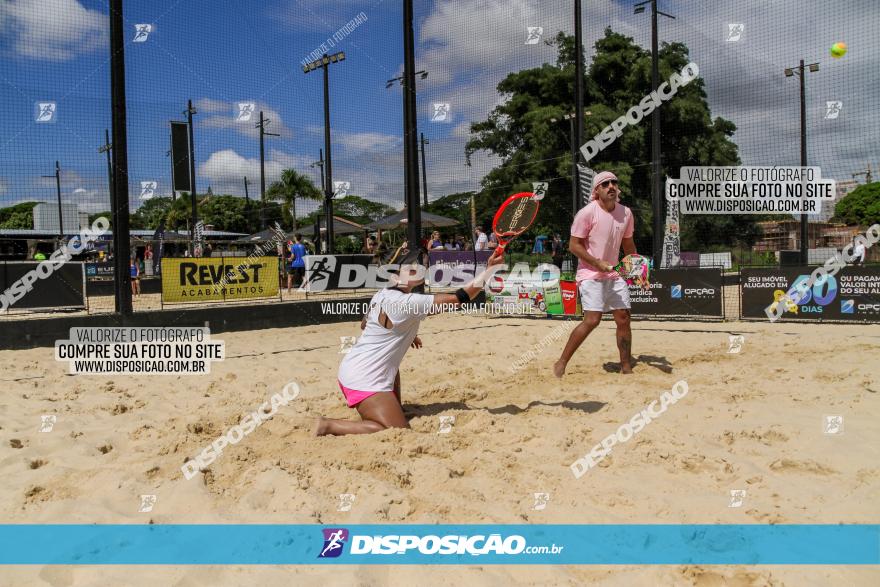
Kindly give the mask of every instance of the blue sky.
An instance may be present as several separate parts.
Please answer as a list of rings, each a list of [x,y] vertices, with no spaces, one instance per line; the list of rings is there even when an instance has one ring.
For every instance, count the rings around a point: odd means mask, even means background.
[[[398,87],[386,90],[384,82],[402,71],[401,2],[291,0],[245,3],[222,0],[125,0],[129,155],[132,207],[139,204],[140,181],[159,181],[159,193],[168,193],[170,183],[167,150],[169,119],[182,119],[188,97],[194,101],[198,187],[244,196],[242,176],[250,178],[252,198],[258,193],[258,144],[253,124],[236,122],[237,102],[255,102],[273,122],[268,129],[283,135],[266,139],[268,182],[289,166],[319,178],[309,166],[323,146],[322,87],[320,70],[304,76],[299,62],[361,12],[367,18],[332,49],[346,51],[347,61],[330,66],[334,179],[351,181],[353,192],[399,207],[402,203],[401,93]],[[745,164],[797,165],[797,82],[780,74],[800,58],[822,61],[821,72],[808,76],[810,163],[822,166],[826,174],[843,180],[866,163],[880,163],[880,123],[875,115],[880,102],[875,86],[880,64],[880,7],[869,0],[851,0],[845,3],[745,0],[730,2],[661,2],[661,7],[679,18],[661,21],[661,39],[687,42],[705,80],[713,115],[732,119],[738,126],[736,140]],[[93,211],[108,208],[105,162],[97,152],[110,121],[106,2],[90,0],[16,0],[0,4],[0,97],[8,113],[0,122],[0,206],[28,199],[54,198],[54,183],[39,176],[52,173],[56,158],[63,164],[63,197]],[[417,67],[431,72],[427,80],[419,80],[419,126],[432,141],[427,150],[430,197],[478,187],[493,158],[479,155],[470,168],[463,164],[469,123],[484,119],[502,99],[494,88],[509,72],[554,61],[553,47],[524,44],[527,26],[543,26],[547,38],[559,30],[571,31],[571,2],[528,0],[442,0],[416,3]],[[649,43],[649,18],[632,14],[631,3],[601,0],[583,3],[587,50],[607,25],[645,46]],[[34,102],[57,101],[56,123],[35,123]],[[849,42],[851,52],[842,60],[832,60],[826,51],[837,39]],[[444,122],[430,121],[433,102],[450,102],[451,116]],[[841,100],[844,106],[838,120],[824,120],[825,101]],[[742,41],[726,42],[727,23],[745,23]],[[136,23],[154,25],[146,42],[133,44]]]

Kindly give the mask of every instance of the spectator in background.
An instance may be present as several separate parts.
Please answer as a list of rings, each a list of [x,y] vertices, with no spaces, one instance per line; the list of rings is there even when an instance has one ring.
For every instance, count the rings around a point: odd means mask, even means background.
[[[153,260],[154,256],[153,254],[152,245],[148,244],[145,249],[144,256],[145,267],[148,266],[150,267],[153,274],[158,274],[157,269]]]
[[[381,263],[385,256],[388,250],[388,246],[380,237],[376,245],[375,254],[380,263]]]
[[[853,247],[853,265],[858,266],[863,266],[865,261],[866,255],[866,248],[860,239]]]
[[[439,231],[433,231],[430,242],[429,250],[440,250],[444,249],[444,245],[440,235]]]
[[[290,293],[292,284],[301,287],[305,271],[305,265],[304,258],[308,253],[307,249],[302,243],[302,235],[297,233],[294,237],[295,242],[290,248],[291,255],[290,270],[288,273],[288,286],[287,284],[288,293]]]
[[[455,241],[455,250],[459,250],[460,251],[465,250],[465,239],[463,235],[457,235]]]
[[[488,240],[488,250],[492,250],[496,249],[499,243],[498,242],[497,237],[494,232],[489,233]]]
[[[478,251],[488,250],[488,245],[489,241],[486,235],[480,228],[476,228],[475,233],[475,250]]]
[[[563,244],[558,234],[554,234],[550,244],[552,263],[561,270],[563,261]]]
[[[140,285],[139,281],[140,277],[140,269],[136,258],[130,258],[130,271],[131,283],[132,295],[139,296],[140,294]]]
[[[204,257],[211,257],[213,252],[213,249],[210,243],[207,243],[204,249],[203,256]]]
[[[367,237],[364,242],[364,245],[362,249],[362,253],[367,254],[374,255],[376,246],[375,247],[375,242],[372,237]]]

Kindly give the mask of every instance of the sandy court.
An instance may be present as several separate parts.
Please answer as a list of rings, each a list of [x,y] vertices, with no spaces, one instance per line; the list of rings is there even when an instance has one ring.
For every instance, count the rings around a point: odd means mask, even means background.
[[[634,322],[635,374],[615,374],[614,324],[605,320],[575,356],[564,379],[554,379],[549,369],[574,322],[452,315],[429,318],[420,328],[424,349],[409,351],[402,368],[403,399],[413,430],[354,437],[311,437],[315,416],[353,417],[335,384],[341,337],[359,334],[355,323],[219,334],[229,357],[205,376],[69,376],[50,348],[0,352],[0,427],[0,511],[6,523],[532,523],[536,524],[701,523],[880,523],[880,427],[876,419],[880,397],[880,330],[872,325]],[[215,585],[548,584],[751,586],[774,585],[877,585],[880,579],[877,567],[711,566],[604,567],[488,566],[474,567],[6,567],[0,585]],[[302,387],[300,396],[236,445],[227,448],[206,473],[184,480],[180,465],[293,380]],[[690,393],[578,480],[568,465],[678,381],[686,380]],[[825,415],[844,416],[843,434],[824,434]],[[746,335],[740,354],[728,354],[729,334]],[[139,513],[143,493],[157,496],[152,513]],[[350,512],[338,512],[339,494],[356,495]],[[39,432],[44,413],[58,416],[52,432]],[[747,490],[741,507],[728,507],[733,489]],[[535,492],[550,494],[545,510],[534,510]],[[441,417],[454,416],[451,432],[440,435]],[[510,367],[531,350],[536,355],[517,371]]]

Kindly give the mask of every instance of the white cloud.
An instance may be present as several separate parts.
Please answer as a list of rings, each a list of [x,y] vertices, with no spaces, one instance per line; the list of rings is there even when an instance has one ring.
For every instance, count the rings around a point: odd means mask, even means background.
[[[198,169],[199,185],[205,186],[210,185],[215,193],[244,194],[243,183],[243,178],[248,176],[251,196],[259,198],[260,158],[247,158],[240,155],[234,150],[227,149],[212,153],[206,162],[200,164]],[[279,179],[282,171],[288,168],[303,170],[311,161],[304,157],[276,151],[270,151],[265,162],[266,186]]]
[[[369,151],[385,151],[396,148],[402,147],[402,141],[401,137],[387,134],[372,132],[356,133],[338,132],[334,132],[332,137],[334,142],[340,144],[346,148],[354,152]]]
[[[249,138],[259,139],[259,130],[256,125],[259,121],[259,112],[263,111],[264,119],[269,121],[265,126],[266,131],[280,134],[282,139],[291,139],[294,132],[285,125],[279,113],[265,104],[246,98],[232,102],[226,102],[210,99],[204,99],[197,101],[196,108],[199,113],[213,114],[200,121],[199,126],[207,128],[233,130]],[[239,103],[254,103],[255,107],[248,121],[238,121],[239,109]]]
[[[0,35],[9,36],[14,52],[29,58],[52,61],[66,61],[77,55],[108,47],[108,15],[97,10],[87,9],[75,0],[6,0],[0,3],[0,31]]]

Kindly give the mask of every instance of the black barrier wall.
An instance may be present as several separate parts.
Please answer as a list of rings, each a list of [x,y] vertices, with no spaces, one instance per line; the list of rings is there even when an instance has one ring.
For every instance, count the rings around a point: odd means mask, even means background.
[[[658,269],[651,272],[651,287],[645,290],[630,286],[631,308],[633,316],[694,316],[723,318],[723,300],[722,273],[720,268],[690,268],[686,269]]]
[[[85,277],[83,263],[70,262],[54,268],[47,277],[44,271],[38,271],[36,279],[26,281],[32,284],[32,289],[8,305],[10,310],[23,309],[42,309],[85,308]],[[7,292],[7,298],[19,296],[16,292],[25,292],[17,283],[24,279],[26,275],[40,266],[41,262],[10,262],[0,264],[0,292]],[[44,267],[52,267],[52,262]]]
[[[801,320],[812,321],[832,320],[880,322],[880,268],[844,267],[835,275],[819,280],[800,297],[796,290],[798,285],[808,280],[815,267],[800,266],[777,268],[743,268],[741,272],[741,318],[768,319],[765,309],[771,304],[779,302],[786,293],[795,301],[781,316],[780,320]]]
[[[305,275],[304,282],[309,292],[316,292],[337,289],[355,289],[367,287],[384,287],[388,281],[380,281],[378,285],[371,284],[372,278],[369,268],[375,258],[371,255],[362,254],[342,255],[308,255],[304,257],[305,269]],[[357,278],[362,275],[367,281]]]

